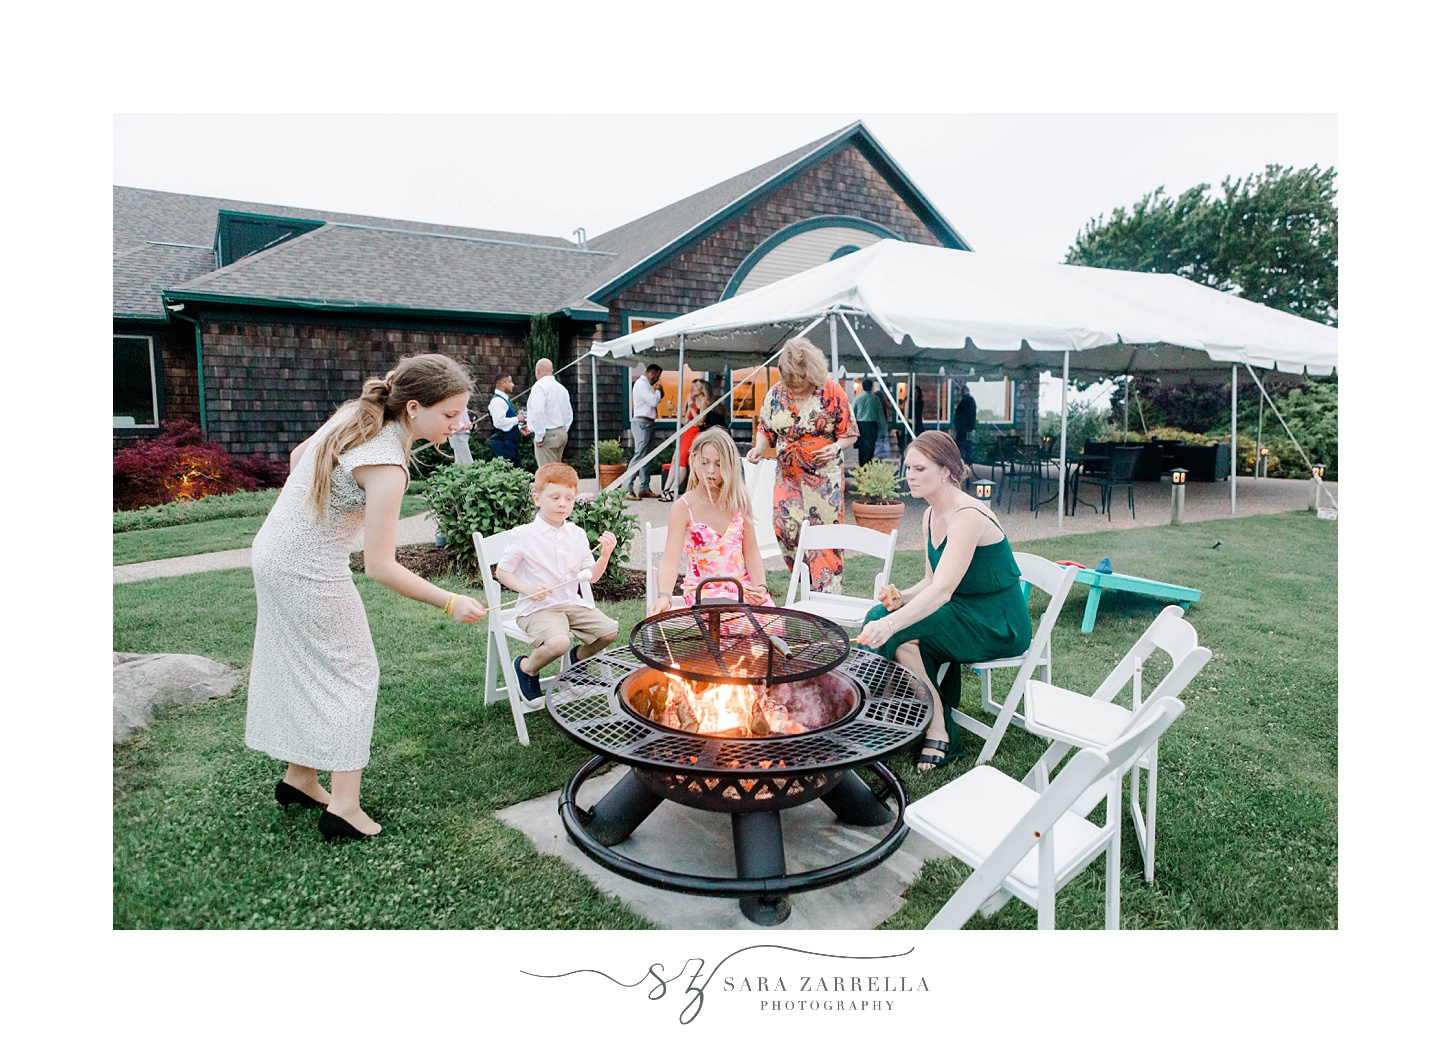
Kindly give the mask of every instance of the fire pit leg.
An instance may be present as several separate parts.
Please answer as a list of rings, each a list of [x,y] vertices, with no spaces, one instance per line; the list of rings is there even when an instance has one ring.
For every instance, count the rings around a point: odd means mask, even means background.
[[[838,784],[819,798],[845,824],[855,826],[878,826],[892,823],[896,818],[895,813],[879,799],[854,771],[848,769],[843,774]]]
[[[664,799],[647,787],[640,779],[637,771],[632,769],[586,813],[585,829],[589,835],[607,847],[622,843],[658,806]]]
[[[784,843],[779,812],[732,813],[732,827],[737,876],[741,880],[775,878],[785,875]],[[764,926],[774,926],[784,922],[791,913],[791,902],[789,894],[770,898],[746,897],[739,899],[740,910],[751,922]]]

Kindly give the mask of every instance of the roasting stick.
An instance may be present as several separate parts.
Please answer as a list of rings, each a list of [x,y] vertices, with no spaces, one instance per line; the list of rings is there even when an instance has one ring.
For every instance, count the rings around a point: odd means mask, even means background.
[[[589,581],[592,569],[586,568],[568,574],[565,578],[530,595],[521,595],[509,602],[498,605],[500,611],[516,606],[523,601],[531,599],[537,594],[541,594],[565,585],[572,583]],[[601,549],[601,544],[596,544],[591,550],[589,556],[592,556]],[[491,609],[486,606],[485,611],[485,617]]]

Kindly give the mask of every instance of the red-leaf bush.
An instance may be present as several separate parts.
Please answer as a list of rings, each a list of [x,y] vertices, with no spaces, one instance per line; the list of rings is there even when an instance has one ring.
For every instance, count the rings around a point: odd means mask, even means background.
[[[194,500],[210,495],[277,487],[285,482],[288,471],[287,460],[274,460],[258,455],[237,459],[219,446],[203,441],[198,424],[182,421],[165,423],[156,437],[118,451],[113,458],[113,510],[129,510],[181,500]]]

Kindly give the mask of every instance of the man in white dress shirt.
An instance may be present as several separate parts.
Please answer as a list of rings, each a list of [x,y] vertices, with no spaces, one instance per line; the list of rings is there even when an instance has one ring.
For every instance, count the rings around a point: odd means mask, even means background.
[[[536,461],[537,465],[562,462],[564,450],[568,439],[568,430],[574,418],[568,391],[553,377],[553,363],[547,359],[540,359],[535,366],[536,381],[530,392],[526,407],[527,427],[533,432]]]
[[[663,391],[659,386],[662,370],[659,365],[651,364],[646,368],[644,375],[635,381],[632,390],[631,431],[635,452],[629,464],[630,470],[646,458],[654,442],[657,407],[663,396]],[[627,485],[627,499],[638,500],[643,496],[653,498],[657,496],[649,487],[650,474],[648,463],[631,476]]]

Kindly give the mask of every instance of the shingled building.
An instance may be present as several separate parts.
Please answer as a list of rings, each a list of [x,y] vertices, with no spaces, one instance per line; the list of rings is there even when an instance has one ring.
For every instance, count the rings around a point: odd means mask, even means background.
[[[863,126],[858,123],[581,244],[560,238],[403,221],[122,187],[114,188],[114,285],[115,434],[118,442],[155,432],[164,420],[200,422],[208,437],[233,453],[284,456],[357,391],[366,377],[386,371],[400,355],[422,351],[445,351],[471,367],[484,389],[500,368],[527,384],[525,340],[531,314],[547,313],[560,335],[560,366],[585,353],[590,344],[743,292],[883,238],[971,249]],[[627,375],[612,366],[598,381],[601,437],[625,432]],[[590,441],[588,362],[562,373],[577,406],[569,453],[582,455]]]

